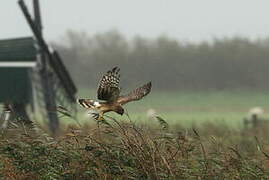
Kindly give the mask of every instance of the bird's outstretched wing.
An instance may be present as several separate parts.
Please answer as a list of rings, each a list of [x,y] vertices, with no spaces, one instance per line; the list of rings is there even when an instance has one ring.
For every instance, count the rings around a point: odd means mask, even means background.
[[[98,99],[107,101],[112,102],[116,100],[119,96],[120,92],[119,84],[120,80],[120,76],[119,71],[121,70],[117,67],[115,67],[111,70],[110,70],[101,78],[97,92],[97,95]]]
[[[127,95],[123,96],[120,96],[117,100],[118,103],[122,105],[127,103],[131,101],[136,101],[141,99],[145,96],[150,93],[152,85],[151,82],[148,83],[132,91]]]

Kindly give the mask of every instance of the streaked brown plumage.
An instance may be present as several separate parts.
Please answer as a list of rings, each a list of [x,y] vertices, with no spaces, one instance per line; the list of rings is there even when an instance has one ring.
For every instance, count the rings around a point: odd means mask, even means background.
[[[78,99],[78,102],[82,107],[90,109],[99,111],[99,114],[95,117],[98,119],[102,118],[103,114],[107,112],[113,111],[121,115],[125,114],[124,113],[124,110],[122,106],[127,103],[132,101],[136,101],[141,99],[145,96],[150,93],[151,89],[151,82],[148,83],[132,91],[128,94],[126,95],[120,96],[120,87],[119,89],[120,76],[119,71],[121,70],[117,67],[115,67],[111,70],[110,70],[101,78],[97,92],[97,96],[99,100],[105,100],[102,102],[95,101],[91,99]]]

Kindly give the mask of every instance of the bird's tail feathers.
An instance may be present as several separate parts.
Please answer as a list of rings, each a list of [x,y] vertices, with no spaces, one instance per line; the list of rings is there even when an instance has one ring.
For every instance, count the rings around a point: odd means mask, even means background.
[[[92,109],[90,108],[96,108],[99,104],[100,103],[93,100],[89,99],[79,99],[77,100],[78,104],[80,104],[82,107],[90,109],[88,108]]]

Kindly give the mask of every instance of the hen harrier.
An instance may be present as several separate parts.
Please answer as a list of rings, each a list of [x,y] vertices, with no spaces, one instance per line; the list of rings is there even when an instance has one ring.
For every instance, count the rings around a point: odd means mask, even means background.
[[[104,113],[108,112],[113,111],[121,115],[125,114],[124,113],[123,105],[129,102],[139,100],[151,92],[151,82],[148,83],[132,91],[128,94],[123,96],[120,95],[120,89],[119,84],[120,80],[120,76],[119,71],[121,70],[117,67],[115,67],[111,70],[110,70],[101,78],[97,92],[97,96],[99,100],[105,100],[102,102],[95,101],[91,99],[78,99],[78,102],[82,107],[97,111],[98,113],[92,113],[95,115],[95,119],[100,120],[102,117]]]

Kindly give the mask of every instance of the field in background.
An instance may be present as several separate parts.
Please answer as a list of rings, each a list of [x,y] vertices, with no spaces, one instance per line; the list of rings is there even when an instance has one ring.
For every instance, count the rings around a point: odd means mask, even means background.
[[[265,114],[261,117],[269,119],[269,114],[267,114],[269,106],[269,92],[243,91],[239,91],[205,92],[154,92],[154,91],[145,98],[139,102],[134,102],[130,103],[125,106],[129,114],[130,118],[134,121],[151,124],[153,120],[148,120],[147,115],[147,111],[150,109],[155,109],[158,115],[159,115],[168,121],[171,125],[179,124],[184,126],[188,126],[194,124],[198,125],[204,122],[211,121],[211,122],[224,123],[232,127],[240,127],[242,124],[242,119],[248,115],[249,108],[258,107],[256,106],[264,108]],[[90,91],[84,89],[79,93],[78,97],[92,98],[96,100],[96,92],[92,90]],[[87,120],[84,109],[79,107],[80,112],[81,112],[79,116],[83,119]],[[114,115],[114,113],[110,113],[111,116],[121,119],[118,115]]]

